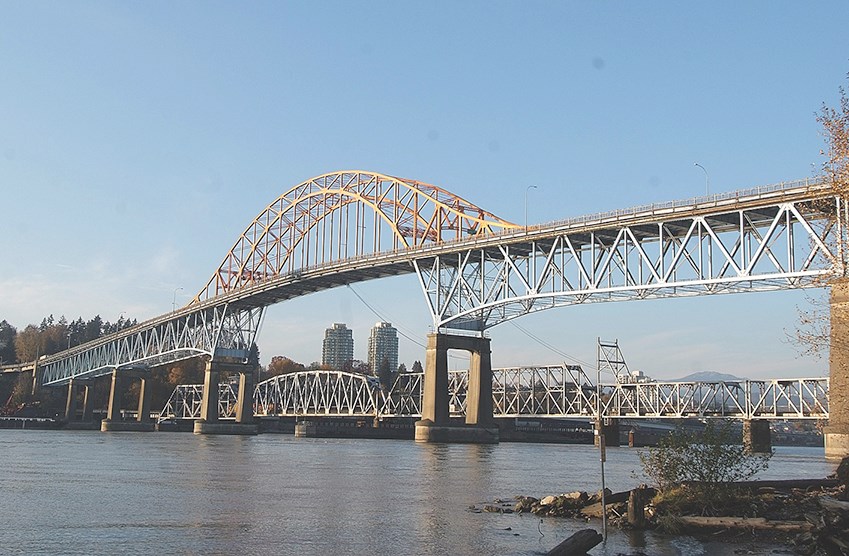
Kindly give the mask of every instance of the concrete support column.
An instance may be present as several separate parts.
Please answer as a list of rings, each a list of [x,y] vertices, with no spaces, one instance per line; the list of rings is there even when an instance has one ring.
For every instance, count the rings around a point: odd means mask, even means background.
[[[830,370],[829,393],[829,421],[824,430],[825,454],[828,459],[840,459],[849,455],[849,280],[842,279],[831,284],[830,311],[830,355],[829,366]]]
[[[492,381],[490,342],[489,338],[442,334],[437,333],[428,335],[422,402],[422,419],[415,424],[415,440],[421,442],[498,443],[499,431],[493,420]],[[471,354],[471,364],[466,402],[466,425],[452,425],[450,418],[448,382],[448,349],[464,350]]]
[[[214,423],[218,421],[219,389],[219,371],[210,359],[206,365],[202,399],[200,420],[209,423]]]
[[[112,374],[112,378],[108,406],[106,420],[109,421],[120,421],[121,417],[122,381],[123,383],[122,377],[117,369],[115,369]]]
[[[84,386],[82,421],[85,422],[89,422],[93,420],[93,385],[87,382]]]
[[[32,379],[31,396],[38,396],[41,386],[42,371],[35,362],[32,374]]]
[[[68,384],[68,389],[65,412],[65,421],[68,422],[74,421],[76,416],[77,402],[76,398],[77,390],[73,377]]]
[[[449,406],[448,379],[448,355],[447,336],[439,334],[429,334],[426,353],[426,358],[422,402],[422,420],[428,420],[437,425],[448,424],[450,415]]]
[[[239,376],[239,387],[236,412],[236,422],[246,424],[253,423],[254,419],[253,397],[254,387],[254,370],[246,372],[241,372]]]
[[[150,419],[150,392],[148,392],[149,380],[147,377],[141,377],[140,381],[139,394],[137,417],[138,422],[147,423]]]
[[[769,421],[761,419],[754,420],[743,420],[743,444],[750,453],[769,453],[772,449]]]
[[[467,397],[466,402],[466,425],[492,426],[494,422],[493,415],[492,376],[490,338],[478,338],[475,350],[471,352]]]
[[[600,441],[600,436],[604,436],[605,440],[605,446],[610,447],[616,447],[620,446],[620,425],[618,419],[609,419],[607,418],[600,421],[596,419],[595,426],[594,424],[596,433],[594,437],[594,443],[597,447]]]

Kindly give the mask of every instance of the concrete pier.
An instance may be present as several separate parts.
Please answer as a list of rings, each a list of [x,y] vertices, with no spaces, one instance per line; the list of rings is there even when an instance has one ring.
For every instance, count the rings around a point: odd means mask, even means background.
[[[772,451],[771,436],[769,421],[761,419],[743,420],[743,444],[750,453],[769,453]]]
[[[115,369],[112,374],[112,381],[106,419],[101,422],[101,432],[129,431],[138,432],[150,432],[155,430],[155,424],[150,419],[148,385],[148,377],[149,371],[122,371]],[[136,421],[123,421],[121,412],[123,391],[125,377],[135,376],[140,378],[139,402]]]
[[[829,390],[829,421],[824,430],[825,454],[828,459],[840,459],[849,455],[849,281],[845,278],[832,283],[830,301],[830,354],[829,367],[830,371]]]
[[[436,333],[428,335],[422,403],[422,420],[415,422],[415,441],[420,442],[492,443],[499,442],[499,430],[493,419],[492,394],[492,377],[490,339],[482,337],[460,336]],[[470,352],[469,384],[466,401],[467,410],[465,425],[452,424],[450,417],[448,382],[448,352],[451,348]]]
[[[76,420],[77,402],[77,386],[76,382],[72,377],[68,384],[68,388],[65,411],[65,421],[70,422]]]
[[[596,433],[594,436],[594,445],[598,446],[600,441],[600,436],[603,435],[605,439],[605,446],[610,447],[620,447],[620,425],[618,419],[605,418],[603,421],[596,420],[594,427]]]
[[[240,385],[239,389],[236,416],[236,421],[219,421],[219,380],[222,367],[218,364],[210,360],[206,366],[200,419],[194,422],[193,433],[199,434],[250,435],[258,434],[258,425],[254,422],[253,409],[253,376],[254,368],[245,365],[231,366],[226,370],[233,368],[240,374]]]

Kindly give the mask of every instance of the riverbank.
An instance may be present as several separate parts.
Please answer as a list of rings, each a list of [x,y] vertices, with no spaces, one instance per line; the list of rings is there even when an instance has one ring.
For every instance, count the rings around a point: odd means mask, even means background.
[[[608,526],[623,530],[639,530],[650,529],[671,535],[687,535],[706,540],[722,537],[735,536],[755,543],[778,544],[804,556],[849,555],[849,458],[844,458],[833,477],[817,479],[759,481],[719,484],[682,484],[660,491],[643,485],[633,490],[614,493],[609,491],[594,493],[579,491],[542,497],[518,496],[513,500],[496,500],[491,504],[471,508],[473,512],[532,514],[539,516],[571,519],[583,522],[597,522],[606,514]]]

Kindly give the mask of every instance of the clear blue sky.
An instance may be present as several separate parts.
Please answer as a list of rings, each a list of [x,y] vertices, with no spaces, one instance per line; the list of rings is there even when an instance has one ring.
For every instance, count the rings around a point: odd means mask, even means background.
[[[706,182],[696,160],[708,170],[714,193],[813,176],[822,144],[814,114],[824,102],[834,105],[849,68],[849,2],[830,2],[86,2],[0,1],[0,213],[2,217],[0,317],[21,328],[48,315],[151,318],[170,309],[174,296],[183,305],[202,287],[241,232],[266,205],[295,184],[322,172],[358,168],[421,180],[446,188],[508,220],[522,222],[525,189],[531,183],[529,221],[538,222],[703,194]],[[750,377],[813,376],[826,372],[826,361],[799,358],[785,339],[806,296],[796,292],[568,307],[522,318],[517,323],[573,357],[593,362],[596,338],[619,339],[630,366],[662,379],[710,369]],[[264,362],[278,353],[306,363],[320,359],[322,331],[336,321],[354,328],[356,356],[365,359],[368,329],[378,318],[344,287],[275,306],[269,313],[259,342]],[[357,285],[357,291],[394,323],[423,342],[431,321],[413,276]],[[494,364],[557,363],[563,359],[507,324],[492,329]],[[399,358],[408,365],[425,355],[420,347],[402,338]]]

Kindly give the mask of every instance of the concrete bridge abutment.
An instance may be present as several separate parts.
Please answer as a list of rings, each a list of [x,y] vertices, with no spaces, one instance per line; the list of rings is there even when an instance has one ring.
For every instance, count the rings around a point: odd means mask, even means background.
[[[101,432],[129,431],[136,432],[149,432],[155,430],[155,425],[150,419],[150,415],[149,370],[145,371],[136,370],[128,371],[122,371],[113,369],[106,420],[101,421]],[[126,379],[136,377],[140,379],[139,395],[137,417],[134,421],[122,421],[122,400]]]
[[[845,278],[831,283],[830,304],[829,414],[829,421],[824,430],[825,456],[829,459],[838,459],[849,456],[849,280]]]
[[[415,424],[415,442],[494,443],[499,442],[499,429],[493,418],[490,338],[433,333],[428,335],[422,402],[422,419]],[[452,349],[468,351],[471,355],[466,403],[465,425],[452,423],[450,418],[448,364],[448,351]]]
[[[193,433],[198,434],[258,435],[258,425],[255,421],[253,410],[254,367],[242,364],[236,365],[226,365],[211,360],[206,363],[200,419],[194,422]],[[220,421],[219,416],[219,392],[220,374],[224,371],[234,371],[239,373],[239,387],[235,421]]]

